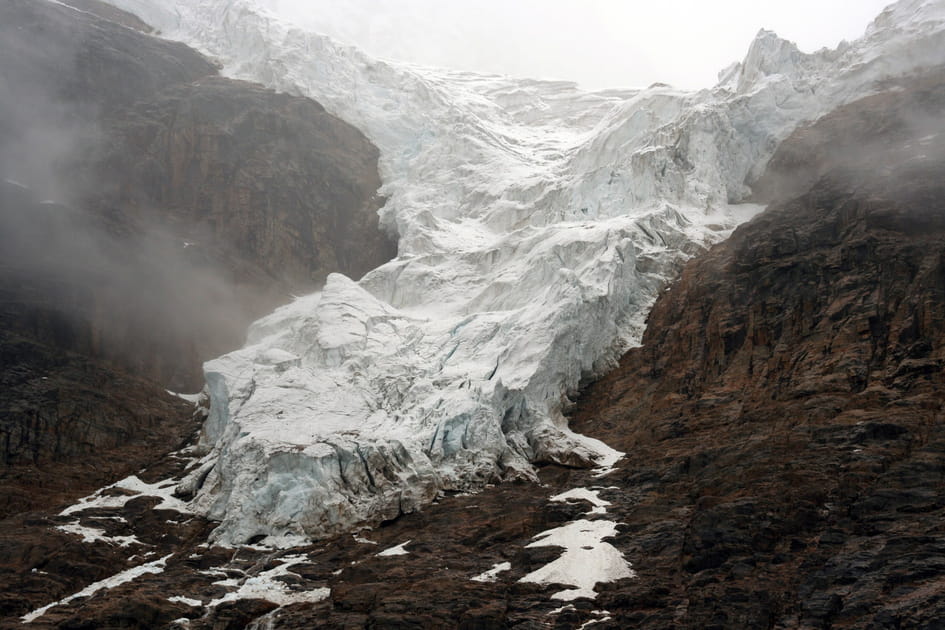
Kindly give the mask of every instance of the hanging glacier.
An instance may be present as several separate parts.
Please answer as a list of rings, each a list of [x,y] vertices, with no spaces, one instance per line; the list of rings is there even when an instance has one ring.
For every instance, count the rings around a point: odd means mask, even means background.
[[[604,445],[570,432],[562,413],[581,380],[600,373],[640,338],[647,308],[686,258],[726,236],[760,208],[742,201],[778,143],[798,125],[867,94],[882,80],[945,62],[945,1],[903,0],[884,11],[860,40],[807,55],[770,32],[759,32],[744,61],[722,72],[717,87],[693,92],[662,86],[586,93],[572,84],[481,75],[374,59],[358,50],[283,22],[256,0],[112,0],[148,21],[166,37],[186,42],[222,63],[225,73],[312,98],[365,132],[381,150],[382,225],[398,239],[398,256],[356,282],[336,273],[318,293],[298,299],[252,325],[245,347],[204,365],[212,407],[201,438],[206,463],[181,485],[199,512],[222,522],[214,533],[217,543],[234,544],[265,535],[272,542],[325,536],[415,510],[447,490],[476,490],[492,480],[533,476],[533,465],[544,461],[587,466],[613,456]]]

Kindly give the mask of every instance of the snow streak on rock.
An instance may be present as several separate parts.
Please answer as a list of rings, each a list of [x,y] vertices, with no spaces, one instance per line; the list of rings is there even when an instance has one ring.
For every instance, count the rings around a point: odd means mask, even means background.
[[[143,575],[163,572],[167,561],[172,555],[167,555],[158,560],[132,568],[90,585],[84,589],[59,601],[54,602],[21,617],[21,623],[31,623],[41,617],[49,610],[54,607],[66,604],[78,598],[89,597],[104,589],[111,589],[131,581]]]
[[[196,492],[194,508],[223,523],[214,531],[218,542],[234,544],[259,535],[326,535],[406,513],[432,500],[442,490],[473,490],[496,478],[530,475],[534,461],[605,465],[612,457],[566,431],[561,411],[583,378],[600,372],[640,336],[644,316],[659,289],[687,256],[722,238],[758,208],[736,206],[780,140],[797,125],[869,92],[878,80],[944,61],[943,1],[904,0],[882,14],[858,42],[808,55],[769,32],[760,32],[743,63],[724,71],[716,88],[689,94],[666,87],[585,94],[568,83],[516,80],[378,61],[326,37],[292,28],[246,0],[114,0],[172,37],[185,41],[220,60],[227,74],[318,99],[331,111],[362,129],[381,149],[383,225],[399,237],[399,256],[357,282],[332,275],[321,293],[299,299],[253,325],[245,348],[208,363],[205,369],[212,403],[202,442],[213,457],[186,486]]]
[[[471,581],[481,582],[485,583],[497,581],[499,574],[511,570],[511,563],[509,562],[496,563],[491,569],[471,578]]]
[[[250,576],[239,578],[229,578],[213,583],[216,585],[236,589],[221,597],[210,601],[206,606],[212,607],[225,603],[245,599],[261,599],[282,606],[305,602],[314,603],[326,599],[330,593],[330,589],[325,587],[308,590],[297,590],[278,578],[288,576],[299,577],[290,569],[293,565],[306,562],[308,558],[303,554],[281,557],[277,566]]]
[[[141,496],[156,497],[162,500],[153,509],[163,509],[186,513],[191,512],[185,503],[173,496],[172,492],[176,484],[176,480],[167,480],[151,484],[145,483],[136,476],[132,475],[79,500],[79,502],[63,510],[59,515],[64,516],[72,515],[96,508],[114,508],[123,507],[128,501]]]

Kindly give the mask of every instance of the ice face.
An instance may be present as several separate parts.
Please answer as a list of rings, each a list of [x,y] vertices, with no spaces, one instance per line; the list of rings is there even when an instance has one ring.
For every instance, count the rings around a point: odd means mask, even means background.
[[[858,42],[808,55],[771,33],[761,31],[744,62],[726,70],[718,87],[689,94],[668,87],[585,94],[568,83],[517,80],[379,61],[325,37],[290,27],[246,0],[114,0],[148,20],[166,36],[189,43],[222,62],[225,73],[319,100],[327,109],[362,129],[380,149],[385,204],[381,223],[398,237],[398,257],[356,282],[334,274],[319,294],[301,298],[253,325],[245,348],[205,364],[212,403],[202,442],[210,461],[185,486],[196,491],[193,507],[222,523],[215,533],[218,543],[237,543],[258,535],[320,537],[415,510],[444,490],[473,490],[494,479],[533,475],[531,465],[542,460],[587,465],[612,456],[567,431],[561,411],[583,378],[602,372],[625,349],[639,340],[645,314],[657,293],[687,257],[722,238],[759,208],[736,206],[777,145],[796,125],[870,92],[878,80],[945,61],[942,2],[905,1],[886,11]]]

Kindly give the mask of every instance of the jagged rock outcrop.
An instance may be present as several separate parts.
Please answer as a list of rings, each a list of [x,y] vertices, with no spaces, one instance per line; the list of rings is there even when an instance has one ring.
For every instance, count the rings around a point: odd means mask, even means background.
[[[583,392],[573,424],[629,452],[627,464],[614,478],[629,494],[621,519],[629,526],[620,539],[641,579],[630,589],[600,603],[608,609],[619,602],[631,608],[621,619],[638,627],[936,627],[945,614],[941,579],[945,558],[941,493],[945,463],[945,156],[945,75],[939,70],[840,109],[796,133],[781,146],[757,188],[765,194],[804,194],[778,203],[686,267],[680,279],[662,294],[650,314],[642,348],[629,351],[615,371]]]
[[[330,115],[316,102],[216,76],[216,66],[191,48],[148,36],[135,17],[98,2],[74,2],[81,10],[46,1],[10,0],[0,6],[0,328],[3,332],[5,381],[0,397],[0,443],[4,468],[2,475],[11,482],[6,510],[39,504],[15,480],[36,478],[37,467],[65,459],[75,462],[91,454],[108,461],[115,449],[144,444],[159,450],[175,447],[191,430],[191,410],[163,390],[196,391],[202,387],[201,362],[240,345],[250,321],[322,283],[329,272],[340,271],[355,278],[393,256],[396,248],[377,228],[378,151],[359,131]],[[106,480],[105,469],[121,475],[147,461],[130,459],[119,466],[106,466],[71,490],[82,493]]]

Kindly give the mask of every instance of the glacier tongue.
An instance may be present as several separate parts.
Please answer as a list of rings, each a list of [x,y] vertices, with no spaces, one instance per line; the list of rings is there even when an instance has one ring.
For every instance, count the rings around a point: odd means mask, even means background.
[[[227,74],[318,99],[327,109],[362,129],[381,149],[383,225],[398,236],[399,256],[357,282],[332,274],[322,292],[298,299],[253,325],[245,348],[205,364],[212,409],[202,436],[210,461],[182,486],[196,490],[193,507],[223,523],[214,531],[218,543],[235,544],[257,536],[322,536],[397,516],[430,502],[440,491],[476,489],[493,479],[533,475],[531,464],[543,460],[585,466],[614,456],[568,431],[561,412],[583,377],[598,373],[639,339],[648,305],[685,258],[723,237],[759,208],[730,205],[747,198],[749,182],[792,128],[872,90],[879,80],[945,61],[942,1],[905,0],[886,10],[859,41],[809,55],[764,30],[754,41],[744,63],[728,69],[715,89],[689,93],[658,85],[648,89],[584,93],[567,83],[518,80],[384,62],[322,36],[292,28],[250,0],[111,0],[145,18],[168,37],[184,41],[221,61]]]

